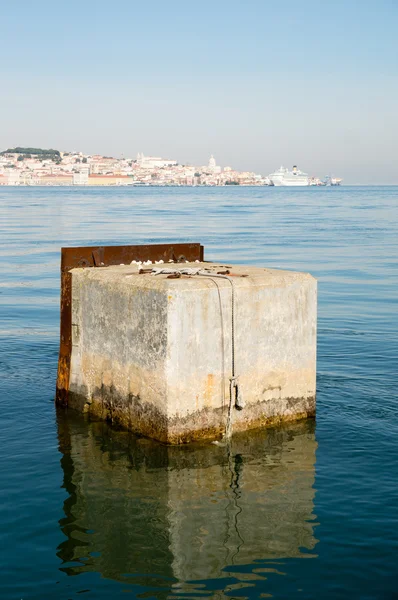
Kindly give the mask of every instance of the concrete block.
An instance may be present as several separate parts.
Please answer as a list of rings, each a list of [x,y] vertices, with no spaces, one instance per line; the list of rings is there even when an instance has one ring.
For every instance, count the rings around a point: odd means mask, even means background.
[[[316,280],[309,274],[247,266],[234,266],[226,279],[212,276],[227,270],[224,265],[212,263],[169,265],[174,270],[185,268],[208,269],[208,276],[194,275],[172,279],[165,275],[139,274],[136,265],[72,269],[72,348],[69,405],[99,418],[109,420],[137,433],[173,444],[205,438],[218,438],[226,432],[229,413],[233,431],[242,430],[315,416],[316,356]],[[230,412],[230,380],[234,352],[234,372],[245,404],[242,410],[235,409],[235,398]]]

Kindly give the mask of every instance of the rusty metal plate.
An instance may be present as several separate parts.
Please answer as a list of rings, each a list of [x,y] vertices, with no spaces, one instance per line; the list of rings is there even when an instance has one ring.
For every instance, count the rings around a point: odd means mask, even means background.
[[[119,246],[73,247],[61,248],[61,290],[60,313],[60,344],[56,393],[56,404],[66,407],[68,403],[68,397],[70,374],[70,366],[72,347],[72,277],[70,270],[77,267],[97,267],[124,264],[129,264],[134,260],[143,262],[148,260],[155,261],[164,260],[165,264],[170,260],[177,262],[204,260],[204,247],[198,243],[182,244],[129,245]]]

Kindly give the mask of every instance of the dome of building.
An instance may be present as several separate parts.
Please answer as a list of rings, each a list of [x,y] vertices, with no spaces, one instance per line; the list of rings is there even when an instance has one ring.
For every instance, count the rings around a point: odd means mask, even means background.
[[[208,165],[210,169],[214,169],[216,167],[216,163],[215,159],[213,155],[212,154],[209,160],[209,165]]]

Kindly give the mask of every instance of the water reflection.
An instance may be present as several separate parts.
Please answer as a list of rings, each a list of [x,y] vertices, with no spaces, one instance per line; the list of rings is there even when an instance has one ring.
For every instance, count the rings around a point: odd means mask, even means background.
[[[230,449],[213,445],[199,445],[184,447],[168,447],[112,429],[106,423],[88,423],[81,416],[59,411],[57,419],[65,489],[68,494],[63,507],[65,516],[59,523],[66,538],[56,550],[62,562],[61,570],[70,575],[96,571],[106,578],[137,586],[135,591],[153,597],[198,593],[205,594],[219,589],[218,597],[224,597],[224,592],[264,580],[264,571],[277,571],[278,567],[268,569],[276,559],[309,557],[317,542],[314,536],[314,484],[316,444],[312,420],[282,428],[235,435]]]

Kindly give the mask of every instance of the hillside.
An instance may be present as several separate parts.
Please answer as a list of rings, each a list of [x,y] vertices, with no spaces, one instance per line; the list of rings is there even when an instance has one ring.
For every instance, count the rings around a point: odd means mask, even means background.
[[[0,153],[0,157],[9,154],[19,154],[25,157],[35,157],[43,159],[60,159],[60,153],[58,150],[50,149],[46,149],[26,147],[17,147],[13,148],[10,148]]]

